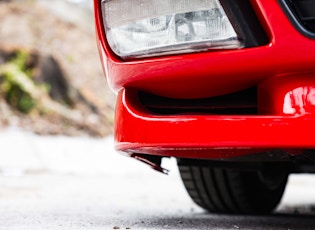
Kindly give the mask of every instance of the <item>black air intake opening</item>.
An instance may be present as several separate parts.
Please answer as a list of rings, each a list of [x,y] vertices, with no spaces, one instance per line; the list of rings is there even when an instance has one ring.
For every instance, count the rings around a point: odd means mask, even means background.
[[[312,37],[310,38],[315,38],[315,0],[281,0],[280,2],[282,6],[288,15],[290,19],[298,30],[307,36]]]
[[[154,114],[159,115],[169,115],[192,114],[227,115],[257,115],[257,88],[253,87],[242,91],[226,95],[214,97],[197,99],[180,99],[168,98],[155,95],[143,92],[139,92],[139,97],[140,101],[143,106]]]

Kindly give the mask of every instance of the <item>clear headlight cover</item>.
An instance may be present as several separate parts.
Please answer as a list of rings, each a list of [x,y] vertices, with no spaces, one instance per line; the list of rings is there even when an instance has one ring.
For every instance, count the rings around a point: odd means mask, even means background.
[[[197,52],[212,49],[230,49],[242,47],[242,44],[221,5],[218,0],[102,0],[102,8],[104,25],[108,42],[112,50],[119,56],[125,59],[138,58],[149,56],[155,56],[167,54]]]

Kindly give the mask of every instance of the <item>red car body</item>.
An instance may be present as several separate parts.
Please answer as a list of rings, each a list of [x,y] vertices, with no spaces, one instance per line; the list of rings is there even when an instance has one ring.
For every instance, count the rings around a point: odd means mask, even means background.
[[[118,95],[115,122],[115,141],[117,150],[150,163],[159,170],[158,163],[151,160],[150,156],[183,158],[188,159],[237,159],[237,157],[253,156],[257,153],[280,150],[289,156],[299,156],[315,148],[315,140],[312,134],[315,126],[315,34],[301,26],[285,0],[248,0],[267,40],[262,45],[230,50],[217,50],[206,52],[171,55],[130,60],[124,60],[114,54],[107,42],[102,18],[101,1],[94,0],[97,37],[101,60],[110,86]],[[313,153],[307,156],[312,158]]]

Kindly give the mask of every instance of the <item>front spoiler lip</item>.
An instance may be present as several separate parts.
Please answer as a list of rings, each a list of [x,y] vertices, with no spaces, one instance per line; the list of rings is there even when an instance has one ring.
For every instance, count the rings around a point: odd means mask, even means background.
[[[315,149],[315,143],[314,138],[311,132],[313,127],[315,127],[315,115],[287,116],[237,115],[233,116],[211,115],[194,115],[162,116],[152,115],[138,104],[134,91],[125,89],[120,92],[118,97],[116,111],[115,141],[116,149],[131,155],[137,153],[164,156],[170,156],[188,158],[203,158],[207,159],[214,158],[227,158],[245,155],[262,150],[275,149]]]

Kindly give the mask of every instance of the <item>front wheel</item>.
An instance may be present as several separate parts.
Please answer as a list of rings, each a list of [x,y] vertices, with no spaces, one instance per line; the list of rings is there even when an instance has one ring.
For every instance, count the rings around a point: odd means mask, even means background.
[[[275,208],[280,201],[284,191],[287,182],[288,174],[285,170],[271,170],[243,171],[239,169],[221,168],[217,168],[206,166],[193,166],[179,165],[180,174],[187,191],[195,203],[211,212],[224,213],[233,213],[237,214],[242,213],[250,214],[269,213]]]

